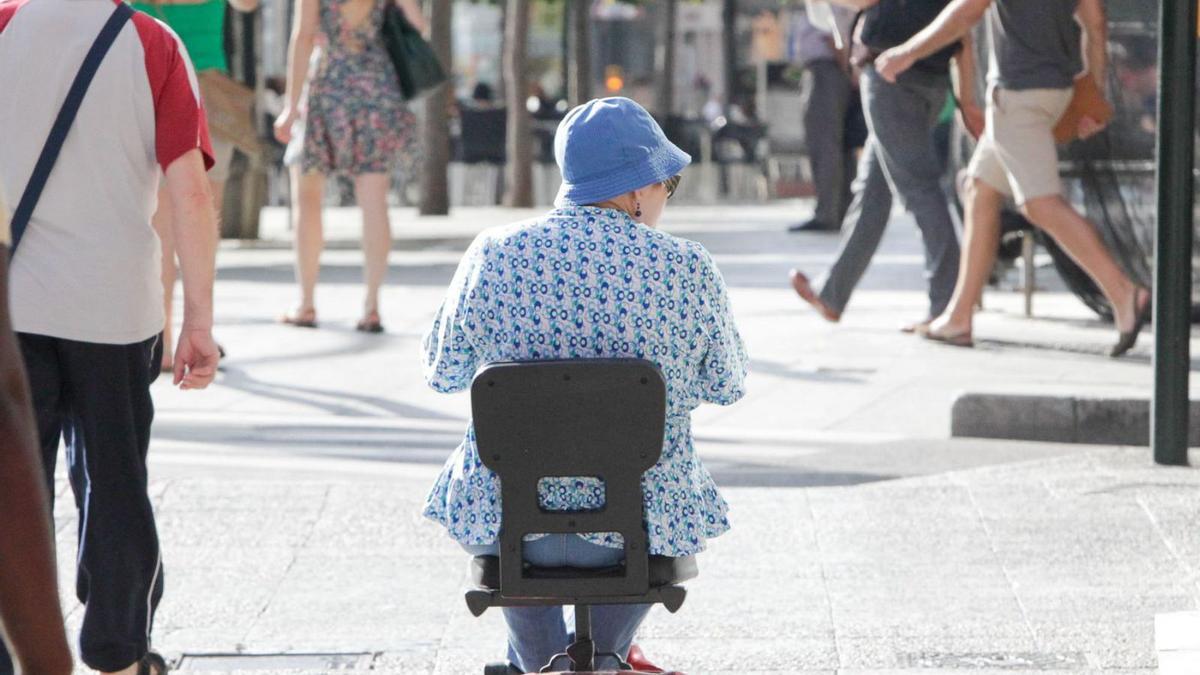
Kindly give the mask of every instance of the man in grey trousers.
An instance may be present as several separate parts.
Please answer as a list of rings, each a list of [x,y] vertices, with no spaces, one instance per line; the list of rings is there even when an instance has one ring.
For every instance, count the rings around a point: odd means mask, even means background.
[[[929,310],[925,318],[904,329],[913,330],[942,312],[952,296],[959,265],[959,242],[944,191],[940,183],[944,161],[935,151],[931,134],[951,86],[948,57],[933,55],[891,84],[876,72],[872,63],[878,51],[861,43],[862,30],[856,37],[856,59],[863,67],[860,84],[869,132],[853,188],[853,200],[843,225],[843,240],[831,268],[814,284],[799,270],[791,270],[791,282],[798,295],[832,323],[838,321],[877,249],[889,219],[894,197],[914,216],[922,235],[925,251],[925,276],[929,285]],[[969,34],[952,53],[959,75],[955,87],[964,123],[974,136],[982,132],[983,114],[974,96],[974,54]],[[898,0],[836,0],[839,4],[864,9]],[[950,0],[925,0],[945,6]]]
[[[854,177],[855,159],[853,150],[846,146],[846,120],[854,93],[846,55],[836,44],[831,29],[846,34],[855,16],[847,8],[835,8],[829,18],[834,25],[819,26],[810,2],[809,11],[798,16],[795,34],[796,46],[796,59],[804,68],[802,113],[806,147],[810,160],[817,200],[813,216],[810,220],[791,226],[788,231],[839,231],[851,200],[850,184]]]

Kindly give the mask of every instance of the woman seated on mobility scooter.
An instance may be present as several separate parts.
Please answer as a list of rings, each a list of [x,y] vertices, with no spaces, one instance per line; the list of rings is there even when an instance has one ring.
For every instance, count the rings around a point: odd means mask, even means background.
[[[425,341],[425,377],[432,388],[447,393],[466,390],[479,367],[496,362],[629,357],[649,360],[659,367],[667,384],[667,424],[661,458],[642,478],[644,520],[652,556],[692,556],[729,528],[726,502],[697,456],[690,431],[690,412],[704,402],[727,405],[741,399],[748,360],[730,308],[725,284],[710,255],[701,245],[654,229],[691,158],[670,142],[648,112],[628,98],[593,100],[571,111],[556,130],[555,155],[564,179],[553,210],[543,217],[482,232],[464,255]],[[481,461],[472,427],[445,465],[426,501],[424,515],[440,523],[470,555],[496,555],[500,520],[499,480]],[[515,672],[536,672],[569,645],[563,607],[503,607],[508,630],[508,660]],[[540,567],[608,568],[622,561],[622,543],[609,534],[549,534],[525,542],[524,560]],[[627,654],[650,605],[595,605],[591,622],[597,653]],[[603,506],[603,489],[595,489],[594,478],[544,479],[540,500],[547,510],[593,510]],[[616,669],[612,657],[598,659],[597,670]]]

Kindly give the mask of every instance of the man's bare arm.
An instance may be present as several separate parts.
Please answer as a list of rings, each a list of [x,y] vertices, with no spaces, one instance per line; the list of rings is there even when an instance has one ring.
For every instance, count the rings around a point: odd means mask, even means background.
[[[41,459],[31,407],[29,390],[16,338],[12,331],[8,311],[8,252],[0,246],[0,440],[0,515],[0,607],[0,625],[10,646],[14,662],[21,672],[66,675],[72,671],[72,659],[67,643],[59,600],[53,537]]]
[[[1088,72],[1094,79],[1102,92],[1107,92],[1107,74],[1108,56],[1107,52],[1108,34],[1108,27],[1106,14],[1102,0],[1079,0],[1076,15],[1084,30],[1083,38]]]
[[[886,79],[894,82],[896,77],[910,68],[913,64],[962,39],[983,17],[994,0],[953,0],[931,24],[901,45],[888,50],[876,60],[875,66],[880,75]]]
[[[199,150],[192,150],[178,158],[167,167],[165,175],[173,209],[172,226],[184,291],[184,317],[175,354],[175,383],[186,389],[201,389],[207,386],[215,376],[219,358],[219,350],[212,338],[213,316],[213,288],[215,273],[215,256],[219,235],[210,189]]]
[[[974,39],[969,31],[962,40],[962,47],[954,58],[955,67],[952,73],[952,87],[958,103],[960,120],[966,130],[976,139],[981,137],[985,128],[985,115],[977,100],[976,91],[976,63]]]

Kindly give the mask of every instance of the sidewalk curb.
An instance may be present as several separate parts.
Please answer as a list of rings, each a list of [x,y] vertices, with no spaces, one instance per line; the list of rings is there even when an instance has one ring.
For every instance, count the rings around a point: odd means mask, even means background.
[[[1150,404],[1149,399],[1075,396],[1058,396],[968,392],[959,395],[951,407],[951,436],[1068,443],[1145,446],[1149,444]],[[1191,401],[1188,446],[1200,447],[1200,401]]]

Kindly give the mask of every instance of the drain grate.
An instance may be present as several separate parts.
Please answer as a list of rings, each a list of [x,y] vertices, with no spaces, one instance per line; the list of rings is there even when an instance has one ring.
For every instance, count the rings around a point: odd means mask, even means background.
[[[1087,665],[1087,659],[1080,653],[952,653],[925,652],[903,655],[908,666],[914,668],[976,668],[1039,670],[1069,669]]]
[[[374,658],[373,653],[308,653],[244,654],[184,654],[177,667],[180,670],[197,671],[232,671],[287,670],[330,671],[368,669]]]

